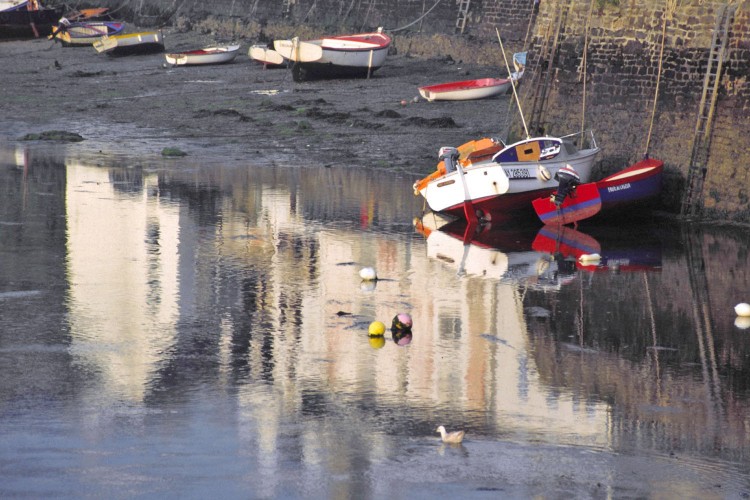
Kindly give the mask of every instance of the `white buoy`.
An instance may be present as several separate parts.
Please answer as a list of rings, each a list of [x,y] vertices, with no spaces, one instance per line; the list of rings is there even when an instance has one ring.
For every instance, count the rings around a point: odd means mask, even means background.
[[[601,258],[601,257],[598,253],[595,253],[591,254],[584,254],[579,257],[579,262],[584,263],[592,263],[599,262]]]
[[[360,270],[359,274],[362,279],[366,281],[372,281],[377,280],[377,274],[374,268],[370,267],[365,267]]]
[[[750,317],[745,317],[739,316],[735,318],[735,320],[734,325],[738,328],[744,330],[750,328]]]
[[[746,303],[740,303],[735,306],[735,311],[737,315],[737,316],[744,317],[750,317],[750,304]]]

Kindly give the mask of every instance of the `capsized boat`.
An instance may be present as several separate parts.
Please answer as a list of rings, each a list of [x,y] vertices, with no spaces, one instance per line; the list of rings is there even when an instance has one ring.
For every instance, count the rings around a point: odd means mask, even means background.
[[[301,41],[297,38],[289,40],[274,40],[274,49],[285,58],[296,63],[292,65],[293,77],[295,81],[344,77],[368,77],[384,64],[391,42],[391,37],[384,33],[381,27],[376,32],[335,36],[315,40]]]
[[[270,69],[271,68],[280,68],[284,66],[286,59],[279,53],[267,45],[257,44],[251,46],[248,51],[248,56],[255,61],[263,64],[264,68]]]
[[[563,197],[562,203],[555,203],[554,195],[533,200],[532,204],[539,218],[546,224],[570,224],[592,217],[600,213],[604,215],[614,213],[633,213],[650,207],[652,203],[662,191],[663,161],[656,159],[646,158],[622,170],[595,182],[578,185]]]
[[[210,47],[194,50],[177,53],[169,53],[165,55],[167,63],[174,65],[197,65],[218,64],[227,63],[233,61],[239,51],[240,45],[229,45],[227,46],[220,46]]]
[[[125,26],[124,22],[104,21],[90,21],[70,22],[66,18],[62,18],[57,27],[54,28],[48,38],[60,41],[63,47],[70,47],[91,46],[103,36],[109,36],[118,34],[122,32]]]
[[[414,183],[414,194],[423,196],[432,211],[471,221],[505,221],[522,216],[533,216],[532,200],[551,194],[559,186],[554,174],[567,165],[575,169],[583,182],[589,181],[596,156],[600,150],[591,131],[560,137],[548,136],[529,138],[507,145],[498,139],[486,138],[469,142],[457,148],[440,148],[438,166],[434,172]]]
[[[108,36],[102,37],[92,45],[97,52],[115,56],[149,54],[163,52],[165,48],[161,31],[149,31],[145,32],[141,32]]]

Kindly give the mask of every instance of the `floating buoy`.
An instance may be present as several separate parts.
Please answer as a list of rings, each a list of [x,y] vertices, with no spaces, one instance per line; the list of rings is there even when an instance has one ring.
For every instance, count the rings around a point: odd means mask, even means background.
[[[365,267],[360,270],[359,274],[362,279],[366,281],[370,281],[377,280],[377,274],[374,268],[370,267]]]
[[[597,253],[592,253],[594,254],[584,254],[579,257],[579,262],[584,263],[593,263],[598,262],[601,260],[601,256]]]
[[[391,329],[393,331],[402,331],[411,330],[413,322],[411,316],[407,313],[398,313],[393,319]]]
[[[402,105],[400,106],[405,106],[409,103],[405,100],[401,100],[400,104]]]
[[[737,316],[744,317],[750,317],[750,304],[746,303],[739,303],[734,308],[737,315]]]
[[[750,317],[737,316],[735,319],[734,325],[738,328],[744,330],[750,328]]]
[[[370,336],[383,336],[386,328],[384,323],[378,321],[374,321],[369,325],[368,332]]]

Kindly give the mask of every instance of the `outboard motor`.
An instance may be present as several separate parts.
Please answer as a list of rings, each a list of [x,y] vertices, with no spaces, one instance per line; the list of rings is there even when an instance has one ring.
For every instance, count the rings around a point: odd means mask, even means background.
[[[460,155],[458,149],[454,147],[441,147],[439,151],[439,160],[445,161],[444,162],[446,173],[456,170],[456,163]]]
[[[567,196],[572,193],[576,186],[580,185],[580,177],[570,164],[568,164],[557,171],[554,178],[559,183],[557,191],[554,193],[553,198],[555,205],[559,207]]]

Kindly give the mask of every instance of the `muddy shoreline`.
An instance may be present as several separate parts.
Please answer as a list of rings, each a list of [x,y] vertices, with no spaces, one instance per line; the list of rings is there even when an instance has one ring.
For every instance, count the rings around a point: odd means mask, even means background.
[[[1,42],[2,86],[13,91],[2,96],[2,137],[12,142],[29,133],[57,130],[80,134],[85,140],[73,146],[82,150],[122,152],[157,156],[164,146],[179,148],[193,158],[219,160],[254,160],[258,162],[290,162],[307,166],[347,166],[363,168],[384,168],[422,176],[434,168],[439,147],[447,145],[455,146],[482,136],[504,137],[508,112],[514,110],[511,96],[464,102],[428,102],[418,96],[418,86],[462,79],[503,75],[497,68],[463,64],[448,57],[423,59],[391,53],[383,66],[369,79],[347,79],[294,82],[289,69],[265,69],[246,55],[251,43],[244,42],[234,63],[214,66],[168,67],[163,54],[115,57],[96,53],[92,47],[65,48],[46,39]],[[216,44],[207,34],[164,30],[167,53]]]

